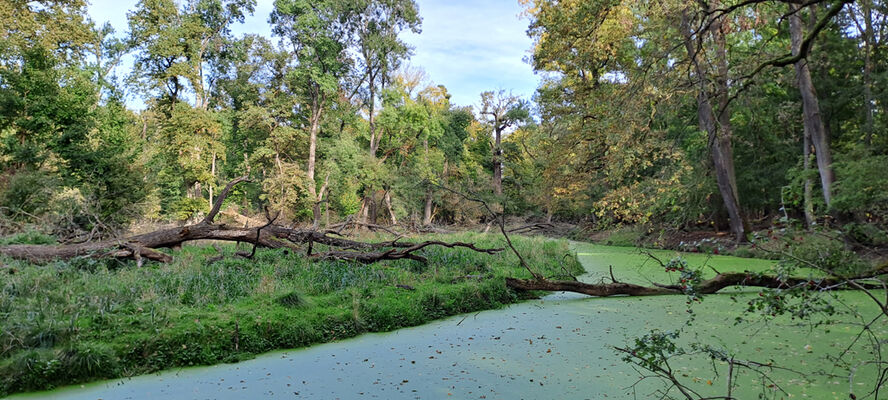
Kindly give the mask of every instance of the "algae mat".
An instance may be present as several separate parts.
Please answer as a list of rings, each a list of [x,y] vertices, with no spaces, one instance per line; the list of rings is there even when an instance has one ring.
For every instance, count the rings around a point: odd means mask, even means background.
[[[614,352],[613,346],[625,346],[632,338],[656,329],[680,329],[687,317],[684,296],[596,298],[569,294],[554,294],[539,300],[525,302],[508,308],[458,316],[421,326],[382,334],[373,334],[298,350],[270,353],[242,363],[175,370],[134,378],[113,380],[45,392],[20,395],[11,398],[84,399],[236,399],[248,398],[279,399],[356,399],[367,398],[390,399],[561,399],[646,398],[663,385],[650,379],[637,383],[639,375]],[[856,332],[850,324],[834,323],[827,332],[781,320],[735,326],[733,322],[751,293],[709,296],[696,308],[697,318],[694,330],[699,341],[722,346],[757,361],[773,361],[797,370],[830,372],[833,365],[824,358],[850,341]],[[579,244],[573,245],[588,273],[582,278],[587,281],[609,280],[611,265],[617,278],[628,282],[669,281],[656,264],[636,249]],[[849,382],[841,377],[808,379],[789,373],[774,372],[773,376],[789,394],[774,392],[776,398],[848,399]],[[709,362],[702,359],[684,359],[679,375],[706,394],[724,394],[724,370],[716,377]],[[720,271],[768,269],[772,262],[719,256],[694,255],[687,255],[690,264],[707,263]],[[749,374],[739,377],[738,398],[756,398],[762,386],[757,377]],[[839,298],[876,312],[862,296],[843,292]],[[858,382],[866,382],[871,371],[859,370]],[[658,257],[667,259],[675,253],[657,252]],[[876,328],[884,336],[886,326]]]

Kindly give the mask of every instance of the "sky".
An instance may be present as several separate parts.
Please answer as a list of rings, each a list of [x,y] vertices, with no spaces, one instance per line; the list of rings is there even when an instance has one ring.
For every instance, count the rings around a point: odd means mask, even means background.
[[[539,82],[530,65],[523,60],[529,56],[532,42],[525,33],[529,20],[520,16],[522,9],[517,0],[417,0],[423,20],[421,34],[405,33],[401,37],[414,47],[414,54],[411,58],[410,66],[424,69],[433,83],[445,85],[452,96],[451,103],[458,105],[477,105],[482,91],[503,89],[529,100],[532,96]],[[90,0],[89,12],[93,20],[100,24],[110,22],[120,36],[127,31],[126,12],[135,6],[138,0]],[[271,37],[271,30],[267,20],[273,8],[273,0],[257,0],[256,12],[242,24],[236,23],[232,28],[233,34],[256,33]],[[119,75],[125,75],[132,61],[131,57],[125,59]],[[143,108],[139,100],[133,107]]]

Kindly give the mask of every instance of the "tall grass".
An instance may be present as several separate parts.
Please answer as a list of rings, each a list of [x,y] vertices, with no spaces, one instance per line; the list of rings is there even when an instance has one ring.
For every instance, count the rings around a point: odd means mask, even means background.
[[[138,269],[133,262],[83,259],[37,265],[0,258],[7,267],[0,274],[0,396],[21,391],[41,389],[101,378],[135,375],[172,367],[237,361],[265,351],[339,339],[371,331],[384,331],[421,324],[444,316],[497,307],[516,301],[516,294],[505,287],[504,276],[530,277],[507,250],[492,256],[465,249],[427,248],[421,254],[430,260],[424,264],[409,260],[389,261],[368,265],[339,261],[313,261],[284,250],[260,250],[253,261],[235,257],[233,246],[222,247],[228,257],[215,263],[207,261],[217,253],[209,247],[189,246],[175,253],[175,261],[168,265],[150,264]],[[513,240],[528,262],[546,276],[581,272],[581,268],[565,242],[519,237]],[[505,247],[500,237],[490,235],[462,234],[420,238],[472,242],[484,247]],[[396,285],[406,285],[416,290],[408,290]]]

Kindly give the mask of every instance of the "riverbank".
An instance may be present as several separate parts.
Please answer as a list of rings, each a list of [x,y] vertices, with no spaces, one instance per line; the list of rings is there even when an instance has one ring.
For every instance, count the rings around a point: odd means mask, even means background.
[[[389,261],[368,265],[334,261],[308,261],[302,256],[279,250],[258,250],[253,261],[233,256],[234,248],[224,247],[227,257],[213,263],[218,253],[211,247],[189,246],[173,254],[176,261],[168,265],[152,264],[139,269],[132,263],[83,259],[39,265],[10,260],[0,260],[6,267],[0,281],[0,315],[5,316],[0,323],[0,396],[18,392],[44,389],[99,379],[133,376],[170,368],[240,361],[274,349],[294,348],[351,337],[367,332],[382,332],[420,324],[451,315],[500,307],[520,300],[504,283],[504,277],[531,277],[507,251],[492,256],[463,249],[427,248],[421,253],[430,261],[426,264],[408,260]],[[583,271],[564,241],[521,237],[513,240],[524,257],[544,275],[578,274]],[[472,242],[484,247],[504,247],[502,238],[495,235],[459,234],[446,236],[446,240]]]

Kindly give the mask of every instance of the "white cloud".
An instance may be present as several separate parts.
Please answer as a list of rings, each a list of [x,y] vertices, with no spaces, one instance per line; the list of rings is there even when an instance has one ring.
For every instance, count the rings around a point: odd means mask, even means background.
[[[452,101],[457,104],[474,104],[478,102],[480,91],[500,89],[513,90],[515,94],[530,98],[539,82],[530,66],[522,61],[532,46],[532,42],[526,35],[527,21],[519,16],[521,8],[516,0],[459,1],[419,0],[420,12],[424,19],[422,33],[405,35],[405,39],[416,47],[411,64],[425,69],[436,83],[445,85],[453,96]]]

